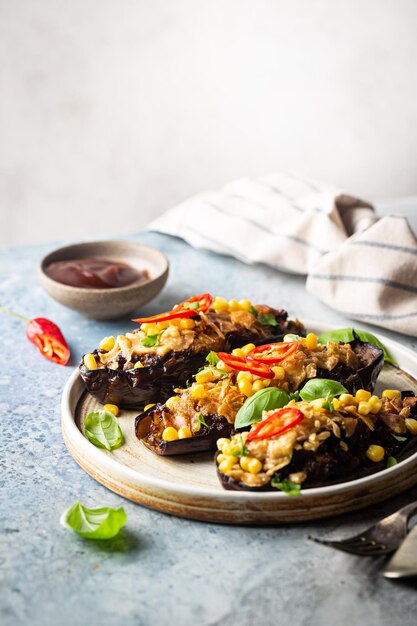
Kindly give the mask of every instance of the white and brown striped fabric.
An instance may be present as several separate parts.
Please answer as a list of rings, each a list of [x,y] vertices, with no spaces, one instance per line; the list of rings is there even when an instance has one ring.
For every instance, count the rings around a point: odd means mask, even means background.
[[[264,263],[282,271],[307,275],[307,289],[333,308],[356,320],[360,320],[417,337],[417,240],[405,217],[391,215],[378,219],[371,205],[356,198],[341,194],[337,190],[300,179],[293,175],[280,173],[252,180],[244,179],[229,184],[217,192],[207,192],[194,197],[168,211],[150,225],[150,229],[183,238],[193,246],[231,255],[246,263]]]

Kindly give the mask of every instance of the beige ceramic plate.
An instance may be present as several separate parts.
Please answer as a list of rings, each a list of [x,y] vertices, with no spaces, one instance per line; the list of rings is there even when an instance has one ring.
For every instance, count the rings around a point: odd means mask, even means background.
[[[296,498],[278,492],[254,493],[227,491],[220,486],[216,474],[212,453],[182,457],[160,457],[150,451],[136,438],[134,430],[134,419],[138,412],[122,411],[119,420],[126,442],[121,448],[110,452],[97,448],[82,435],[81,428],[88,412],[102,406],[84,391],[84,384],[76,370],[67,382],[62,399],[62,427],[64,439],[68,449],[79,465],[96,480],[115,492],[133,501],[164,512],[193,519],[238,524],[273,524],[287,522],[297,522],[336,515],[359,509],[386,499],[395,495],[417,483],[417,453],[395,466],[373,475],[349,482],[320,488],[306,489]],[[376,392],[386,388],[411,389],[417,393],[417,355],[399,344],[379,335],[402,369],[387,366],[380,375]],[[330,330],[328,326],[316,323],[306,323],[306,327],[315,329],[318,333]]]

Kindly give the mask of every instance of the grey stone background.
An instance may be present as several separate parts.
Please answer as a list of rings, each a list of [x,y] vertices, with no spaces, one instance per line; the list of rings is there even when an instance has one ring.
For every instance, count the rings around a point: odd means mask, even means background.
[[[238,177],[288,168],[372,200],[385,202],[417,195],[417,70],[417,4],[412,0],[351,0],[347,2],[299,0],[151,0],[0,0],[0,243],[9,244],[135,232],[156,215],[194,193]]]

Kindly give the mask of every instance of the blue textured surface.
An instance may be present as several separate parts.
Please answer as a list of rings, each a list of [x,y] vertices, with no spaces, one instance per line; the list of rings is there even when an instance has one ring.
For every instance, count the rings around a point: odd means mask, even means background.
[[[24,324],[0,314],[2,355],[0,376],[1,468],[0,623],[4,626],[53,626],[122,624],[132,626],[167,624],[245,626],[259,623],[265,626],[289,623],[293,626],[357,625],[368,626],[415,626],[417,606],[416,585],[385,580],[380,574],[384,559],[356,558],[315,544],[307,540],[307,534],[341,536],[351,534],[412,499],[417,499],[417,489],[366,511],[327,521],[274,528],[241,528],[191,522],[151,511],[124,500],[101,486],[79,468],[64,447],[60,427],[60,394],[72,368],[59,367],[42,358],[24,337]],[[245,297],[287,308],[292,315],[347,326],[348,322],[305,292],[302,278],[281,274],[261,266],[248,267],[234,260],[193,249],[176,239],[148,232],[131,238],[161,248],[172,262],[169,281],[161,296],[140,311],[145,315],[166,308],[193,292],[210,291],[226,297]],[[4,249],[0,253],[0,303],[29,317],[42,315],[57,322],[71,345],[73,367],[83,353],[94,348],[104,335],[120,333],[130,326],[128,320],[110,323],[89,321],[55,303],[41,289],[36,278],[37,263],[54,245]],[[119,537],[107,544],[85,541],[59,526],[59,515],[78,498],[86,506],[124,505],[129,520]],[[416,340],[385,333],[414,348]]]

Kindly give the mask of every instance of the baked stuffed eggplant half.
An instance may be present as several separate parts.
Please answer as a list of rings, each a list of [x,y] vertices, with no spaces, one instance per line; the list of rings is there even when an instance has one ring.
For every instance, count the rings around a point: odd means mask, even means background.
[[[232,351],[232,353],[210,352],[206,359],[206,364],[194,377],[194,382],[187,387],[174,389],[176,394],[138,417],[136,423],[136,435],[151,449],[160,454],[181,454],[216,449],[216,438],[228,436],[233,428],[241,426],[236,419],[243,406],[250,400],[250,406],[273,409],[281,407],[291,400],[290,395],[303,388],[306,383],[318,377],[318,372],[325,372],[327,379],[331,378],[331,371],[337,369],[344,374],[337,377],[341,392],[357,392],[358,373],[369,366],[370,357],[363,345],[337,344],[329,341],[326,346],[318,344],[316,335],[311,333],[305,338],[299,337],[295,340],[264,345],[257,347],[252,343]],[[372,387],[374,376],[370,376],[366,388]],[[378,352],[378,368],[380,356]]]
[[[355,396],[346,393],[332,400],[292,401],[285,407],[278,410],[264,412],[262,420],[254,424],[250,431],[234,434],[231,439],[225,438],[219,440],[215,461],[220,482],[225,489],[234,490],[265,491],[279,490],[297,496],[301,489],[322,486],[355,479],[379,471],[396,464],[417,450],[417,398],[413,396],[402,397],[401,391],[385,390],[380,398],[360,389]]]
[[[164,401],[171,395],[174,387],[182,386],[204,363],[205,358],[210,351],[229,351],[234,347],[251,341],[255,344],[281,339],[287,333],[304,334],[303,325],[297,320],[289,320],[286,311],[271,308],[265,305],[253,305],[248,301],[227,301],[221,298],[213,298],[208,294],[202,294],[179,304],[173,310],[148,318],[139,318],[140,328],[117,337],[105,337],[97,350],[84,356],[79,365],[79,370],[90,394],[102,403],[114,403],[123,408],[141,408],[150,403]]]

